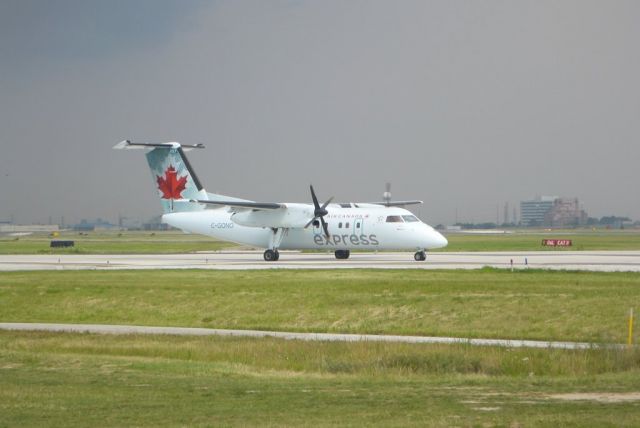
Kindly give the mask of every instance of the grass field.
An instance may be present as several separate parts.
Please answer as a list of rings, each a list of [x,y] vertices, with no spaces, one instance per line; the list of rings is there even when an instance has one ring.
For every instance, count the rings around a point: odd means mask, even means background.
[[[0,332],[0,426],[333,426],[337,425],[430,426],[636,426],[640,416],[640,352],[636,350],[569,351],[530,349],[478,348],[468,346],[344,343],[314,343],[268,339],[157,337]]]
[[[5,254],[146,254],[169,253],[184,253],[200,251],[213,251],[236,247],[236,244],[220,241],[201,235],[185,234],[178,231],[167,231],[149,232],[128,231],[124,232],[88,232],[82,235],[77,232],[63,232],[58,236],[54,238],[44,233],[36,233],[24,236],[0,236],[0,255]],[[51,239],[62,240],[73,240],[76,245],[72,248],[50,248]]]
[[[0,331],[0,426],[298,426],[302,425],[465,426],[635,426],[640,418],[640,348],[575,350],[519,349],[457,345],[422,345],[379,343],[330,343],[217,337],[127,336]],[[640,274],[530,271],[514,272],[486,269],[478,271],[402,271],[355,270],[343,271],[99,271],[13,272],[0,274],[0,322],[57,322],[161,325],[284,330],[406,334],[623,342],[626,337],[626,310],[640,300]]]
[[[624,342],[626,338],[626,316],[630,307],[640,302],[640,273],[610,273],[527,271],[508,271],[486,269],[478,271],[439,271],[405,270],[401,272],[379,270],[302,271],[217,271],[193,270],[12,272],[0,274],[0,322],[58,322],[124,324],[258,329],[267,330],[422,335],[526,339]]]
[[[445,233],[449,243],[447,247],[432,251],[459,251],[463,252],[472,251],[585,251],[608,250],[640,250],[640,231],[586,231],[582,230],[574,231],[541,231],[534,233],[518,231],[513,233],[503,234],[481,234]],[[572,240],[572,247],[542,247],[542,239],[567,239]]]

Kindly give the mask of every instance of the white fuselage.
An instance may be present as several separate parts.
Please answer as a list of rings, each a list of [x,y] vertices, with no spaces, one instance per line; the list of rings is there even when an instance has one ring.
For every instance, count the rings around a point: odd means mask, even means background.
[[[328,239],[323,233],[320,223],[312,224],[306,229],[302,227],[313,215],[314,206],[305,204],[295,204],[297,209],[278,212],[265,212],[265,216],[274,217],[281,216],[276,223],[282,226],[284,235],[278,248],[303,250],[314,249],[337,250],[425,250],[447,246],[447,239],[430,226],[418,220],[408,221],[397,221],[398,217],[413,216],[408,210],[394,207],[372,206],[356,208],[343,208],[337,205],[331,205],[327,208],[328,213],[323,219],[328,223],[329,235]],[[260,225],[263,218],[251,215],[252,211],[235,212],[228,207],[198,211],[180,212],[163,214],[163,222],[187,232],[206,235],[220,240],[229,241],[261,248],[270,248],[274,232],[272,228]],[[300,218],[287,219],[288,212],[302,213]],[[396,222],[389,222],[389,216],[395,217]]]

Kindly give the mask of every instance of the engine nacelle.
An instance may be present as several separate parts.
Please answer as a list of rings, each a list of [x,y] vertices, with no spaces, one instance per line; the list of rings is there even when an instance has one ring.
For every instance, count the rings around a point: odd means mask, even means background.
[[[249,210],[236,212],[231,216],[231,220],[235,223],[242,226],[251,227],[286,228],[299,228],[304,227],[313,216],[313,207],[303,204],[287,204],[285,208],[270,210]]]

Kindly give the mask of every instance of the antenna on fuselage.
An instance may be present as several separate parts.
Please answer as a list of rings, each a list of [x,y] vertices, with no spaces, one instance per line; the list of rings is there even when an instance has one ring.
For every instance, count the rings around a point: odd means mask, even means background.
[[[383,200],[387,205],[390,204],[391,200],[391,183],[389,182],[387,182],[385,186],[385,191],[383,194]]]

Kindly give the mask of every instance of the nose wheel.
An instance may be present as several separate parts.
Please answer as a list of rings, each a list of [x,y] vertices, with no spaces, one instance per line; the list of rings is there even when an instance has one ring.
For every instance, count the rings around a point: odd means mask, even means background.
[[[278,261],[279,259],[279,252],[276,250],[267,249],[264,253],[263,256],[265,261],[269,262],[274,261]]]
[[[426,260],[426,252],[424,251],[419,251],[414,254],[414,259],[417,261],[422,261]]]

